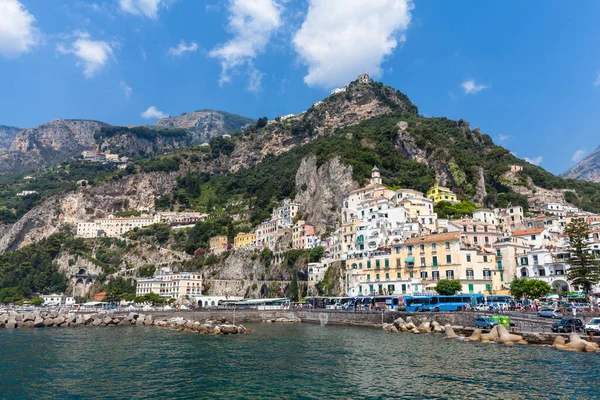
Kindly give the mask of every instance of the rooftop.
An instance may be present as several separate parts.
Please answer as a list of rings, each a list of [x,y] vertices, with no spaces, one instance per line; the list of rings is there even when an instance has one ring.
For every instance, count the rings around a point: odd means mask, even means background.
[[[523,236],[528,235],[539,234],[543,232],[546,228],[536,228],[534,229],[522,230],[513,232],[512,236]]]
[[[461,236],[461,232],[450,232],[448,233],[442,233],[430,235],[426,236],[422,238],[411,238],[405,241],[404,244],[409,245],[413,245],[425,243],[443,242],[448,241],[455,240],[459,240]]]

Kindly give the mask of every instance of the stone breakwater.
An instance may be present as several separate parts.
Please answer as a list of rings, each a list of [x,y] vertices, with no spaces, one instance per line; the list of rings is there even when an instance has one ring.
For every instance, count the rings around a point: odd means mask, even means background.
[[[449,324],[443,326],[435,320],[431,320],[427,318],[415,318],[408,316],[405,321],[402,317],[398,318],[391,323],[386,323],[382,324],[382,329],[395,333],[405,333],[422,334],[433,333],[444,334],[444,339],[452,339],[465,342],[495,343],[510,346],[517,344],[524,345],[531,343],[523,336],[509,332],[503,325],[496,325],[486,333],[477,328],[472,331],[470,336],[467,337],[466,330],[459,326],[453,326]],[[600,347],[597,343],[584,340],[580,337],[578,333],[571,333],[567,340],[562,336],[557,336],[551,346],[558,350],[578,352],[600,352]],[[534,336],[534,343],[540,343]],[[463,332],[458,335],[455,331]]]
[[[86,314],[81,314],[57,312],[37,312],[25,313],[9,312],[0,315],[0,328],[8,329],[23,328],[57,328],[93,326],[146,326],[215,335],[226,334],[250,333],[250,330],[241,325],[237,326],[229,323],[224,319],[214,320],[193,320],[180,317],[174,317],[167,319],[156,319],[151,315],[132,312],[126,315],[117,315],[113,312],[102,312]]]

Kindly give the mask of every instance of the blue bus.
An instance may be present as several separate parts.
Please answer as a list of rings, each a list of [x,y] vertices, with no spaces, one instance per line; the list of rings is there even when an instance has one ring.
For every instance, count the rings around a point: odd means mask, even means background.
[[[464,310],[467,303],[472,309],[483,302],[484,296],[481,294],[459,294],[452,296],[433,295],[425,296],[404,296],[404,302],[406,311],[411,312],[432,311],[436,312],[441,311],[457,311]]]
[[[374,305],[374,309],[378,311],[386,310],[393,311],[398,311],[399,301],[400,300],[399,296],[385,295],[383,296],[375,296],[373,300]]]

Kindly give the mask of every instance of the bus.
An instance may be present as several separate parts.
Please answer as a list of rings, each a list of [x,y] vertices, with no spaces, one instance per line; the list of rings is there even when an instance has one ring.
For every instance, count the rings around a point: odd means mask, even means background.
[[[457,311],[464,310],[467,303],[472,308],[476,307],[479,304],[483,303],[483,295],[479,294],[457,294],[459,295],[447,296],[438,295],[418,296],[404,296],[405,309],[409,312],[434,311],[434,312],[443,311]]]
[[[399,304],[399,296],[394,296],[388,295],[386,296],[375,296],[373,301],[374,303],[374,309],[379,311],[384,310],[397,311]]]
[[[481,304],[485,304],[487,306],[491,305],[495,308],[500,307],[498,306],[502,305],[508,306],[509,305],[511,301],[511,297],[506,295],[492,295],[490,296],[485,296]]]

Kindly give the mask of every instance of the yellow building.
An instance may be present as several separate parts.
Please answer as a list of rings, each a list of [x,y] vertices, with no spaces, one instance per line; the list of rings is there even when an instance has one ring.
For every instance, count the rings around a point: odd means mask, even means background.
[[[392,247],[392,265],[399,269],[398,275],[405,279],[420,279],[421,284],[425,291],[434,291],[439,279],[457,279],[461,281],[463,293],[480,293],[490,294],[502,289],[504,278],[502,269],[498,266],[495,254],[473,247],[464,245],[461,240],[461,232],[450,232],[425,236],[421,238],[412,238],[403,243]]]
[[[228,245],[228,239],[226,235],[218,235],[220,236],[211,237],[209,241],[209,249],[214,253],[220,253],[226,251],[227,251]]]
[[[437,184],[428,190],[427,194],[427,198],[431,200],[436,204],[441,201],[445,201],[453,203],[457,203],[458,201],[456,195],[450,189],[446,187],[440,186]]]
[[[235,236],[234,241],[234,248],[249,247],[251,247],[255,245],[256,241],[256,234],[252,233],[248,233],[240,232]]]

